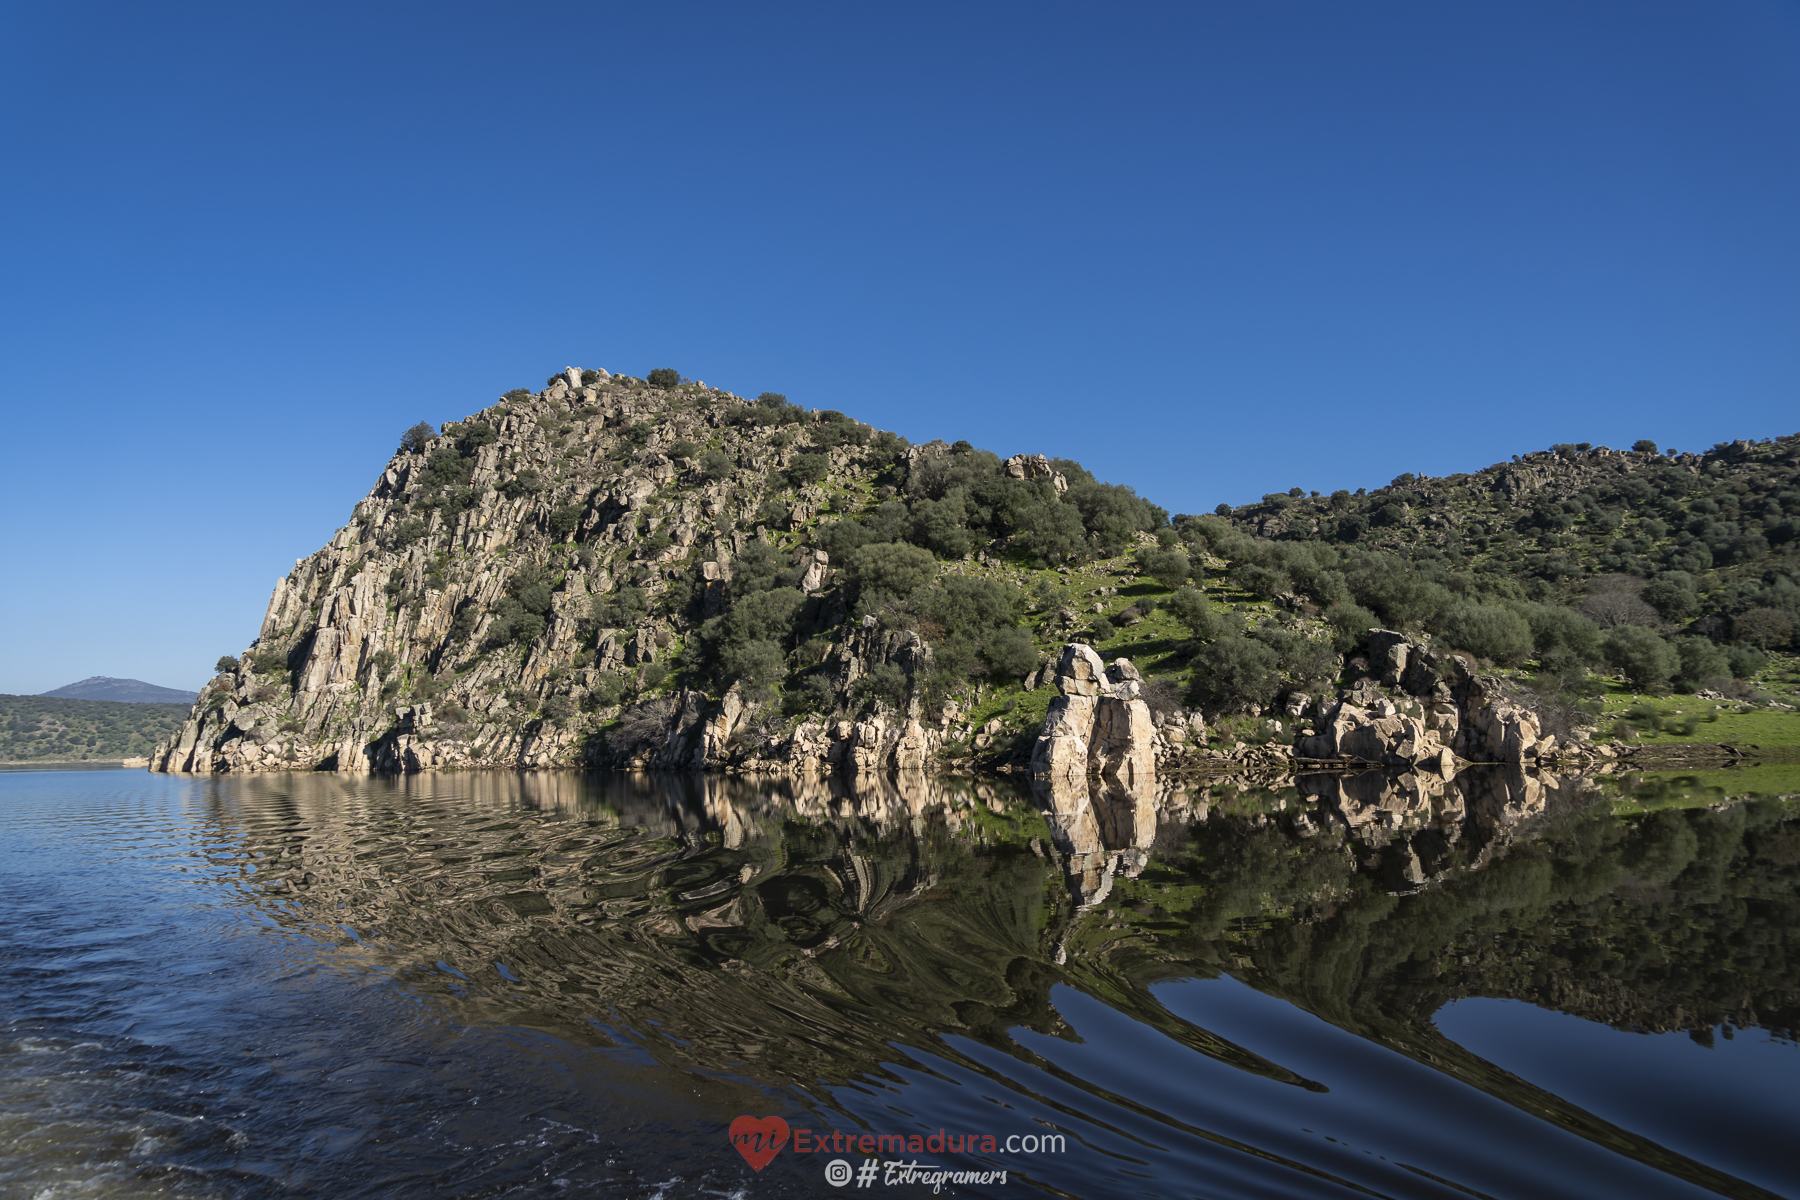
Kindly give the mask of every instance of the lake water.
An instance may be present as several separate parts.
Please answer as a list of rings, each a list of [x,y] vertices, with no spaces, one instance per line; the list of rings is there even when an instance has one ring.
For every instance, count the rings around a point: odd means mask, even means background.
[[[0,1197],[603,1197],[932,1195],[932,1184],[862,1171],[870,1158],[1007,1176],[942,1185],[941,1195],[1113,1197],[1640,1197],[1800,1195],[1800,802],[1709,793],[1706,780],[1662,780],[1607,789],[1490,773],[1442,781],[1314,778],[1288,788],[1218,787],[1170,797],[1072,796],[932,780],[802,785],[555,773],[186,778],[122,771],[0,772]],[[736,1117],[781,1117],[794,1133],[759,1172],[728,1141]],[[861,1136],[920,1139],[923,1150],[861,1152]],[[844,1187],[826,1181],[834,1158],[857,1173]]]

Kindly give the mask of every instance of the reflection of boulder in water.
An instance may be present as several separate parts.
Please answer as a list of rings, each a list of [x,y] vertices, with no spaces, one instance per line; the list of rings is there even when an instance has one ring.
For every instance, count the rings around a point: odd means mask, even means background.
[[[1146,864],[1157,836],[1159,813],[1154,783],[1133,787],[1118,780],[1052,777],[1033,780],[1033,793],[1051,831],[1057,849],[1067,856],[1066,870],[1083,906],[1104,902],[1116,874],[1135,878]]]
[[[1534,774],[1516,766],[1472,766],[1448,779],[1437,771],[1318,773],[1296,776],[1296,786],[1317,808],[1297,820],[1304,828],[1344,833],[1365,849],[1361,860],[1365,866],[1382,866],[1391,891],[1407,891],[1455,870],[1478,868],[1495,846],[1511,840],[1516,829],[1545,812],[1549,799],[1564,786],[1555,776]]]

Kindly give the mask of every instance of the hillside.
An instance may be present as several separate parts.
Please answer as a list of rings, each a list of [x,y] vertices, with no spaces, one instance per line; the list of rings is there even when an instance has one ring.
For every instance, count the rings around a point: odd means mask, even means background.
[[[187,705],[85,700],[35,696],[0,695],[0,762],[108,760],[147,756],[157,743],[179,730],[188,712]]]
[[[1680,685],[1755,698],[1754,678],[1785,669],[1796,596],[1787,516],[1796,440],[1669,459],[1644,452],[1551,454],[1452,481],[1401,480],[1369,497],[1282,497],[1224,515],[1170,517],[1127,487],[1099,482],[1074,462],[939,443],[915,446],[833,411],[804,411],[774,393],[749,400],[659,371],[648,380],[573,369],[440,430],[416,426],[344,529],[276,585],[256,644],[228,658],[156,765],[168,770],[371,769],[572,763],[777,770],[1022,761],[1046,713],[1050,662],[1075,637],[1139,664],[1148,708],[1169,737],[1294,741],[1276,718],[1347,684],[1366,634],[1380,624],[1429,636],[1501,671],[1548,681],[1548,709],[1563,734],[1594,720],[1590,669],[1611,670],[1647,692]],[[1731,536],[1640,515],[1614,520],[1613,496],[1670,495],[1686,479],[1675,507],[1730,524]],[[1692,548],[1711,541],[1739,557],[1721,566]]]
[[[92,677],[40,694],[46,697],[71,699],[145,703],[192,705],[199,696],[195,692],[157,686],[138,680],[107,677]]]

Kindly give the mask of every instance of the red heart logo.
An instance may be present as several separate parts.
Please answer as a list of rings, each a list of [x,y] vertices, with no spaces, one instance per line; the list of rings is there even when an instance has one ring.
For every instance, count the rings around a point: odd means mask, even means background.
[[[730,1141],[753,1169],[759,1171],[770,1162],[785,1144],[789,1135],[789,1126],[785,1120],[777,1116],[759,1118],[743,1115],[733,1120],[729,1128]]]

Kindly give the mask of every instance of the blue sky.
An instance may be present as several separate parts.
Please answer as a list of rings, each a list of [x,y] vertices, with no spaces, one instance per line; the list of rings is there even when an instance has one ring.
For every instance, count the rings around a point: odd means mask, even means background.
[[[6,420],[0,691],[30,694],[98,673],[193,688],[253,636],[275,577],[330,538],[413,421],[455,419],[569,364],[640,373],[663,364],[747,395],[770,389],[904,433],[1074,458],[1180,512],[1282,489],[1375,486],[1403,471],[1449,474],[1563,441],[1691,447],[1800,431],[1800,8],[1791,3],[978,3],[951,4],[16,4],[0,7],[0,411]]]

